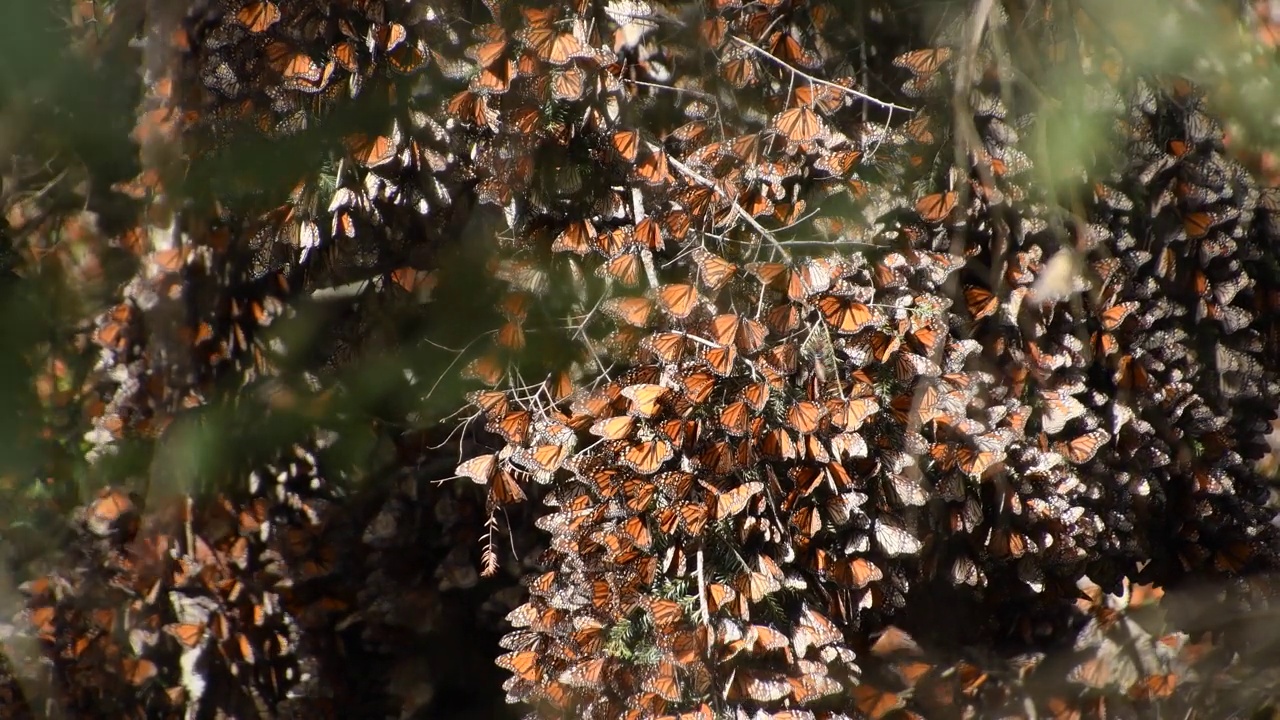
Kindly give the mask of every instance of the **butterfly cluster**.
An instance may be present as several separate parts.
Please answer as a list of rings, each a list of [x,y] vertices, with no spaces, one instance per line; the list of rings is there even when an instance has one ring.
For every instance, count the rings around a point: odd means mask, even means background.
[[[1104,717],[1183,712],[1205,693],[1246,682],[1249,633],[1197,615],[1206,582],[1215,604],[1245,614],[1263,608],[1278,549],[1269,490],[1256,468],[1276,413],[1278,191],[1261,187],[1234,157],[1201,86],[1144,69],[1115,45],[1143,40],[1065,3],[998,2],[981,18],[964,4],[607,0],[558,3],[212,0],[149,17],[135,38],[128,3],[75,10],[73,52],[94,61],[137,48],[136,168],[65,216],[44,191],[4,206],[23,263],[83,288],[68,348],[48,349],[36,381],[41,436],[79,436],[94,473],[126,468],[138,446],[153,452],[147,484],[182,487],[170,500],[113,485],[82,506],[70,524],[72,554],[23,586],[22,630],[40,652],[0,668],[0,693],[23,696],[16,674],[53,688],[59,713],[146,717],[420,715],[440,710],[452,676],[502,673],[488,692],[539,717],[717,718]],[[222,414],[241,422],[209,492],[174,447]],[[1096,130],[1090,153],[1055,155],[1046,140]],[[268,420],[283,428],[262,454],[250,438]],[[428,376],[414,361],[444,347],[453,356]],[[1056,71],[1069,67],[1079,96],[1061,99]],[[26,182],[58,182],[34,163]],[[466,397],[440,398],[461,381]]]

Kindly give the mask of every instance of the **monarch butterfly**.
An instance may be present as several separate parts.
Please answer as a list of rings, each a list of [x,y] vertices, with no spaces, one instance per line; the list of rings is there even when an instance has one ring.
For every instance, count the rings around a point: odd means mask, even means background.
[[[349,73],[357,74],[359,71],[359,53],[355,43],[348,41],[341,41],[330,48],[329,55],[337,64]]]
[[[821,403],[814,401],[802,401],[794,404],[787,410],[786,421],[789,427],[803,434],[810,434],[815,432],[819,429],[821,421],[827,414],[826,407]]]
[[[811,538],[821,531],[823,526],[822,519],[816,507],[810,506],[805,506],[795,511],[790,518],[790,523],[800,531],[801,535],[807,538]]]
[[[701,148],[703,138],[709,134],[712,127],[710,123],[704,120],[694,120],[673,130],[668,137],[674,139],[687,148]],[[711,143],[710,146],[717,146],[719,143]],[[701,154],[701,149],[697,152]]]
[[[747,385],[742,391],[741,398],[749,407],[758,412],[762,410],[770,395],[769,385],[765,382],[761,381]]]
[[[551,97],[558,100],[575,101],[582,97],[586,88],[586,75],[579,67],[573,67],[563,72],[553,73],[551,77]]]
[[[728,491],[722,491],[712,485],[704,483],[714,498],[715,508],[712,514],[714,519],[721,520],[741,514],[745,510],[749,500],[764,489],[764,483],[756,481],[744,483]]]
[[[814,165],[817,169],[827,173],[832,177],[845,178],[853,171],[855,165],[862,155],[859,151],[850,149],[843,149],[829,152],[821,156]]]
[[[1135,301],[1117,303],[1102,311],[1099,317],[1100,322],[1103,328],[1108,331],[1114,331],[1139,307],[1139,303]]]
[[[635,245],[633,228],[624,226],[611,229],[606,232],[591,234],[591,247],[605,257],[612,258],[622,254]]]
[[[961,447],[956,454],[956,461],[961,470],[972,477],[980,477],[1001,458],[996,452],[988,450],[977,450],[966,447]]]
[[[912,51],[900,55],[893,60],[893,65],[906,69],[918,76],[927,76],[936,73],[951,57],[951,48],[941,47],[940,48],[924,49]]]
[[[1166,674],[1156,674],[1150,675],[1140,681],[1129,690],[1130,696],[1139,699],[1163,699],[1171,697],[1177,689],[1179,677],[1175,672]]]
[[[497,454],[484,454],[467,460],[456,467],[455,474],[459,476],[468,478],[477,484],[486,485],[497,469]]]
[[[663,150],[653,150],[636,166],[634,171],[637,177],[649,185],[663,185],[672,181],[666,154]]]
[[[825,291],[831,287],[832,277],[831,266],[819,260],[807,260],[794,267],[779,263],[758,262],[749,264],[746,268],[766,286],[782,286],[786,291],[789,299],[796,302],[803,302],[813,295]]]
[[[717,383],[717,376],[709,372],[700,370],[684,373],[682,380],[684,393],[690,402],[698,404],[706,400],[714,389]]]
[[[572,451],[571,445],[556,443],[538,445],[529,449],[517,450],[512,459],[533,473],[547,474],[553,473],[561,467]]]
[[[767,334],[766,328],[758,321],[732,314],[721,314],[711,320],[711,339],[721,345],[736,344],[741,351],[748,354],[756,352],[764,346]]]
[[[742,89],[754,83],[757,78],[757,61],[748,51],[741,49],[733,49],[724,54],[720,67],[722,76],[737,89]]]
[[[630,474],[603,461],[591,463],[589,457],[586,462],[579,460],[574,469],[579,478],[589,485],[595,488],[598,495],[602,498],[613,498],[623,488],[624,479]],[[631,420],[625,417],[612,419],[614,420]]]
[[[818,85],[811,83],[807,83],[796,88],[793,93],[793,105],[816,106],[826,115],[830,115],[846,105],[847,97],[845,93],[828,85]],[[853,87],[853,80],[846,76],[833,79],[836,84],[849,89]]]
[[[1106,430],[1097,429],[1078,437],[1068,442],[1058,443],[1053,446],[1055,450],[1073,464],[1083,464],[1093,459],[1099,448],[1108,442],[1112,438]]]
[[[711,252],[701,247],[695,247],[691,252],[698,274],[699,279],[708,290],[714,291],[719,289],[732,279],[738,270],[738,266]]]
[[[654,302],[646,298],[622,297],[608,299],[602,306],[604,311],[609,315],[620,321],[636,327],[646,327],[654,308]]]
[[[596,238],[597,232],[590,220],[584,219],[572,222],[556,237],[551,246],[551,251],[555,253],[562,252],[572,252],[583,257],[592,251],[592,241]]]
[[[822,297],[816,302],[816,306],[827,323],[839,333],[846,334],[854,334],[876,322],[881,318],[867,305],[855,301],[848,297],[828,295]]]
[[[620,457],[620,462],[631,469],[643,475],[650,475],[656,473],[666,461],[674,456],[672,445],[667,441],[660,439],[654,439],[634,444],[628,444]]]
[[[241,7],[235,14],[236,21],[250,32],[255,34],[264,32],[281,19],[281,13],[278,6],[269,0],[254,0]]]
[[[388,53],[394,50],[407,40],[408,34],[405,26],[395,22],[374,25],[377,39],[377,47]]]
[[[770,673],[762,671],[751,671],[743,670],[734,675],[733,682],[730,688],[730,696],[743,697],[762,703],[778,701],[788,696],[791,692],[791,687],[786,678],[778,673]]]
[[[644,517],[636,514],[623,521],[621,530],[634,546],[647,551],[653,543],[653,534],[649,534],[649,525],[645,523]],[[639,513],[649,509],[649,500],[653,500],[654,487],[652,483],[643,483],[644,487],[649,489],[645,493],[627,498],[627,506]],[[639,483],[642,481],[636,478],[635,483]]]
[[[738,356],[735,346],[730,345],[710,347],[703,346],[700,350],[700,356],[702,360],[715,374],[724,377],[732,374],[734,362]]]
[[[1069,682],[1081,684],[1094,688],[1105,688],[1111,681],[1111,673],[1110,662],[1105,658],[1100,656],[1091,658],[1071,669],[1066,676]]]
[[[922,542],[908,531],[896,521],[882,515],[875,523],[875,538],[882,552],[891,557],[916,554],[922,547]]]
[[[478,94],[469,90],[463,90],[452,97],[446,106],[446,111],[452,116],[463,122],[480,127],[488,128],[495,127],[499,118],[498,110],[489,107],[487,96]]]
[[[820,612],[805,603],[802,607],[801,612],[791,638],[798,657],[803,658],[807,653],[808,648],[821,648],[843,640],[843,635],[838,626]]]
[[[713,582],[706,585],[706,598],[709,610],[714,612],[734,601],[737,597],[737,593],[731,586],[726,584]]]
[[[588,54],[588,50],[577,34],[578,26],[575,22],[573,31],[561,33],[549,25],[541,27],[534,26],[523,29],[516,34],[516,38],[525,44],[529,51],[537,58],[553,65],[565,65],[573,58]]]
[[[655,252],[663,250],[665,245],[660,228],[656,220],[651,217],[644,217],[635,227],[634,234],[637,243]]]
[[[164,632],[174,638],[186,648],[194,648],[201,644],[205,637],[206,624],[202,623],[172,623],[163,626]]]
[[[677,528],[683,528],[685,532],[692,536],[700,535],[709,517],[709,513],[705,505],[698,503],[680,503],[676,505],[670,505],[659,510],[657,516],[659,527],[663,534],[669,536],[674,534]]]
[[[755,603],[761,602],[765,597],[782,589],[783,574],[781,570],[773,559],[763,554],[757,555],[756,570],[747,572],[739,576],[736,585],[736,589],[741,597]]]
[[[895,375],[900,381],[907,382],[918,377],[937,377],[940,373],[940,368],[926,357],[902,350],[894,356],[894,367]]]
[[[611,144],[621,157],[629,163],[635,163],[638,153],[640,137],[638,130],[621,130],[614,133],[611,138]]]
[[[693,475],[682,471],[668,471],[657,475],[653,479],[654,484],[667,500],[679,500],[684,498],[692,488]]]
[[[656,296],[664,311],[673,318],[682,320],[688,317],[698,306],[701,299],[694,285],[690,284],[670,284],[659,287],[656,292]]]
[[[1068,422],[1084,414],[1086,410],[1085,406],[1077,399],[1071,395],[1060,391],[1050,392],[1046,391],[1041,393],[1044,404],[1041,420],[1041,428],[1050,435],[1055,435],[1063,430]]]
[[[820,117],[807,106],[801,106],[783,111],[775,117],[772,124],[789,142],[796,143],[808,142],[825,134],[826,130]]]
[[[502,379],[505,374],[505,365],[492,353],[479,357],[472,361],[463,369],[462,376],[467,379],[476,379],[489,386],[496,386]]]
[[[521,409],[504,413],[500,418],[495,415],[486,425],[485,430],[501,435],[507,442],[518,445],[522,444],[528,439],[532,416],[529,411]]]
[[[906,632],[895,625],[888,625],[878,636],[870,649],[872,654],[878,657],[919,656],[923,654],[919,644]]]
[[[591,655],[601,650],[606,639],[606,627],[600,620],[580,614],[573,617],[573,624],[574,630],[571,637],[578,650],[584,654]]]
[[[765,323],[770,330],[778,335],[788,335],[800,326],[801,318],[800,308],[795,303],[780,303],[768,311],[765,318]]]
[[[837,582],[855,589],[861,589],[884,578],[883,570],[871,560],[863,557],[855,557],[840,561],[833,566],[831,570],[833,576]]]
[[[102,530],[96,534],[104,535],[109,533],[115,524],[136,510],[130,496],[118,489],[104,488],[90,505],[86,513],[86,521],[91,529]]]
[[[841,683],[830,677],[826,673],[826,665],[820,662],[800,659],[797,663],[801,670],[800,676],[787,677],[787,681],[791,687],[791,695],[797,703],[803,705],[840,692],[844,689]]]
[[[682,698],[682,690],[681,685],[676,675],[676,667],[674,663],[667,661],[663,661],[658,663],[652,673],[646,677],[642,685],[643,689],[656,694],[667,701],[676,702]]]
[[[684,618],[683,609],[679,603],[669,599],[649,599],[648,604],[648,609],[653,618],[655,626],[660,629],[669,629],[679,624]]]
[[[970,285],[965,287],[964,293],[967,306],[975,321],[980,320],[993,314],[999,307],[999,300],[992,292],[984,288]]]
[[[496,342],[498,346],[511,351],[519,351],[525,347],[525,336],[522,324],[517,321],[508,321],[499,328],[496,338]]]
[[[1025,554],[1029,546],[1030,540],[1025,534],[1017,530],[1002,528],[993,528],[989,533],[987,546],[995,557],[1009,557],[1018,558]]]
[[[641,347],[657,356],[663,362],[669,364],[677,364],[682,360],[689,345],[687,334],[679,332],[658,332],[648,336],[641,342]]]
[[[265,48],[264,53],[268,63],[285,81],[297,81],[301,80],[313,83],[320,82],[324,69],[307,54],[297,50],[287,43],[280,41],[273,41]]]
[[[763,457],[773,460],[790,460],[798,457],[798,450],[795,439],[783,428],[773,428],[759,437],[759,448]]]
[[[621,395],[631,401],[629,412],[630,415],[648,418],[652,417],[658,412],[661,400],[668,394],[669,389],[660,385],[643,383],[626,387],[621,390]]]
[[[916,202],[915,208],[922,220],[928,223],[939,223],[945,220],[957,206],[958,196],[956,192],[949,191],[925,196]]]
[[[541,667],[541,654],[535,651],[521,651],[503,654],[497,657],[495,663],[500,667],[514,673],[516,677],[532,682],[537,682],[542,678]]]
[[[873,397],[856,397],[851,400],[840,400],[840,398],[833,398],[827,401],[827,413],[831,418],[831,425],[848,430],[855,430],[863,426],[864,422],[879,410],[879,402]]]
[[[750,422],[751,418],[747,404],[741,401],[737,401],[727,406],[719,412],[719,418],[720,426],[728,435],[740,437],[748,435],[750,431]]]
[[[465,52],[466,56],[474,60],[482,67],[487,67],[496,63],[502,56],[509,44],[506,32],[500,25],[488,24],[476,29],[475,36],[482,41],[467,48]]]

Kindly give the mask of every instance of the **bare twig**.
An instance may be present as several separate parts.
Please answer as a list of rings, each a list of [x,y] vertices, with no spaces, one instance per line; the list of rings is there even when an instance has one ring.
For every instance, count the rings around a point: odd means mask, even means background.
[[[622,82],[633,85],[665,90],[677,93],[686,93],[698,97],[712,99],[716,99],[714,95],[698,90],[690,88],[681,88],[669,85],[665,85],[626,78],[621,78]]]
[[[706,599],[707,595],[703,563],[703,551],[700,547],[696,553],[696,567],[699,595],[699,600],[701,619],[708,632],[714,634],[708,604]],[[714,642],[713,636],[709,642]]]
[[[878,99],[868,94],[813,76],[794,67],[761,48],[737,36],[732,36],[733,40],[795,74],[817,84],[824,85],[885,108],[891,111],[896,110],[907,112],[914,112],[914,109]]]

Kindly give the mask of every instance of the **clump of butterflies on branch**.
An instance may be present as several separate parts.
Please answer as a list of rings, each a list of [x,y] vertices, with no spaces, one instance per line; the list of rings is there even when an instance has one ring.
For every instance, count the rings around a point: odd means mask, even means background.
[[[546,718],[1098,718],[1250,713],[1269,702],[1267,610],[1280,543],[1264,461],[1278,402],[1280,190],[1262,186],[1230,145],[1207,86],[1134,60],[1153,37],[1091,0],[896,3],[807,0],[573,0],[564,3],[452,0],[214,0],[153,23],[139,0],[71,3],[69,52],[86,62],[136,51],[138,173],[68,214],[43,191],[9,203],[5,226],[25,264],[82,292],[67,346],[42,347],[36,383],[43,437],[84,437],[72,451],[100,476],[133,467],[75,510],[66,553],[22,585],[16,642],[0,672],[0,717],[441,717],[447,693],[477,682],[492,706]],[[221,418],[234,426],[216,470],[190,471],[184,442]],[[1170,28],[1241,21],[1208,0],[1170,13]],[[379,387],[376,408],[360,404],[360,388]],[[486,667],[458,680],[464,654]],[[287,430],[255,432],[283,417]]]

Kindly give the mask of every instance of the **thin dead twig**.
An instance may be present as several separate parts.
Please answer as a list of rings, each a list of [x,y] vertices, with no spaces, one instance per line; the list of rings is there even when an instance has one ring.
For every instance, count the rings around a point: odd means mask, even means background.
[[[768,59],[791,72],[812,82],[830,87],[855,97],[885,108],[891,111],[896,110],[907,112],[916,112],[912,108],[881,100],[875,97],[857,90],[813,76],[794,67],[761,48],[737,36],[732,36],[732,39],[747,48]]]

